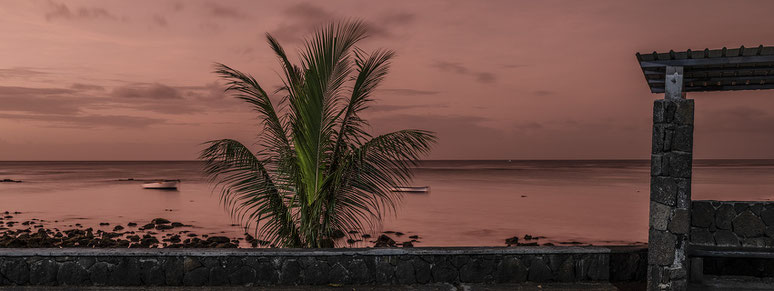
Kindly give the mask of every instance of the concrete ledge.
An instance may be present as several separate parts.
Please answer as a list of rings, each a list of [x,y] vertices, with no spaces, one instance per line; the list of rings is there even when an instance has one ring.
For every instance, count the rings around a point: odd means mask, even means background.
[[[452,248],[440,247],[394,248],[342,248],[320,249],[289,249],[285,248],[265,249],[131,249],[127,248],[117,249],[82,248],[0,248],[0,257],[29,257],[33,256],[50,257],[73,256],[104,257],[143,257],[152,256],[165,257],[174,256],[227,257],[231,256],[252,257],[271,257],[344,256],[351,255],[374,256],[423,255],[515,255],[538,254],[595,254],[626,253],[646,250],[646,247],[628,246],[594,247],[529,246],[523,247],[456,247]]]
[[[331,284],[399,286],[422,284],[455,284],[459,283],[498,284],[533,282],[628,282],[645,280],[647,253],[644,247],[555,247],[388,248],[358,249],[76,249],[0,249],[0,286],[257,286],[327,285]]]

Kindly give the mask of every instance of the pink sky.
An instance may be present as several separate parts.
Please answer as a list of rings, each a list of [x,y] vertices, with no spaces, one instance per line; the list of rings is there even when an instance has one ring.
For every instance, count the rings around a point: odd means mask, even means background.
[[[368,115],[375,132],[411,127],[436,131],[440,139],[431,159],[647,159],[650,151],[652,101],[663,96],[650,94],[633,55],[637,52],[766,45],[773,44],[774,1],[277,1],[22,1],[0,0],[0,160],[194,160],[204,140],[233,137],[248,144],[255,140],[257,120],[244,105],[223,95],[217,79],[211,72],[213,62],[221,62],[254,75],[267,88],[279,85],[279,67],[262,37],[266,31],[275,34],[290,52],[314,26],[331,19],[359,17],[374,25],[374,37],[362,44],[364,48],[388,47],[399,52],[391,73],[377,96],[378,103]],[[688,94],[697,101],[695,158],[774,158],[774,90]]]

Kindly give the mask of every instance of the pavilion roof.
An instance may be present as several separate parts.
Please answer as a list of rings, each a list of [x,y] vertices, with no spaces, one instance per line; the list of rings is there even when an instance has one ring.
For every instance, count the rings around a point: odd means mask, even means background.
[[[756,47],[748,47],[694,50],[645,53],[637,53],[636,57],[644,74],[646,81],[652,93],[665,93],[665,72],[667,66],[683,67],[684,92],[747,90],[774,89],[774,46],[765,46],[761,45]]]

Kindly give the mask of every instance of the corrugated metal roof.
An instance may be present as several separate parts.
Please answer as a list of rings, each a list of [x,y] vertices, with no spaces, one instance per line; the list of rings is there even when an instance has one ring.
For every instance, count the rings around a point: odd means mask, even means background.
[[[684,70],[684,92],[748,90],[774,89],[774,46],[761,46],[749,47],[692,50],[682,51],[670,51],[666,53],[653,52],[644,54],[638,52],[636,56],[652,93],[664,93],[665,72],[666,66],[682,66]]]

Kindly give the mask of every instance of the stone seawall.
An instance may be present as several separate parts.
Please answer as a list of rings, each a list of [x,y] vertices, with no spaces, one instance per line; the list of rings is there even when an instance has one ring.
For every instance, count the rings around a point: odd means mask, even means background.
[[[737,246],[763,248],[774,248],[774,202],[764,201],[713,201],[709,200],[703,201],[697,200],[692,202],[691,223],[691,245],[732,247]]]
[[[0,285],[135,286],[139,285],[162,286],[213,286],[220,285],[245,286],[350,284],[359,285],[394,285],[440,283],[485,283],[615,281],[644,281],[647,267],[647,250],[642,247],[523,247],[501,248],[428,248],[398,249],[318,249],[312,250],[290,249],[152,249],[148,250],[126,249],[0,249]]]

